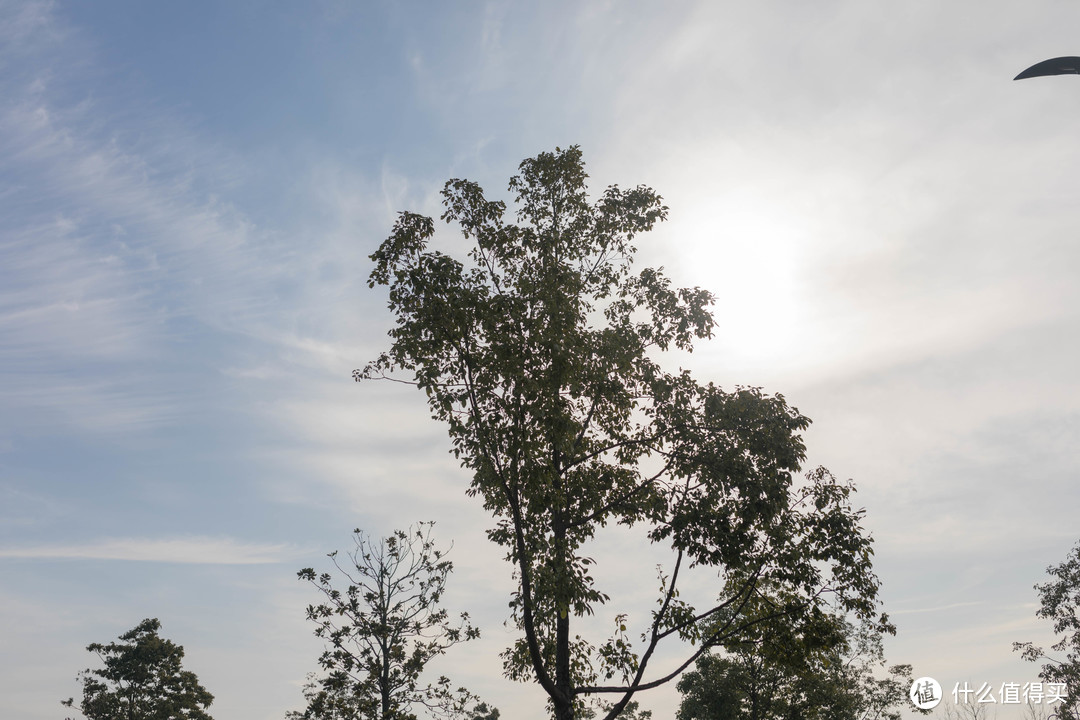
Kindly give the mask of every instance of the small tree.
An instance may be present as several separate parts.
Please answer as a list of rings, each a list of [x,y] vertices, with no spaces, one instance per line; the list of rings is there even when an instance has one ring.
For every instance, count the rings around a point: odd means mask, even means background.
[[[1041,608],[1035,613],[1038,617],[1052,620],[1054,632],[1061,637],[1050,647],[1054,651],[1065,654],[1063,658],[1050,657],[1042,648],[1030,642],[1018,642],[1013,644],[1014,651],[1021,651],[1024,659],[1033,662],[1044,661],[1038,676],[1045,682],[1064,684],[1066,699],[1054,710],[1057,717],[1080,719],[1080,543],[1071,550],[1064,563],[1048,567],[1046,572],[1055,580],[1034,586],[1040,596]]]
[[[413,708],[419,706],[437,715],[460,715],[475,697],[464,688],[452,689],[446,676],[422,688],[419,679],[428,663],[454,645],[478,637],[480,632],[469,623],[468,613],[462,613],[457,623],[451,621],[447,611],[439,606],[452,565],[432,541],[430,521],[374,542],[359,529],[355,530],[355,550],[349,553],[350,568],[340,566],[336,551],[328,555],[349,584],[343,591],[334,587],[334,579],[328,572],[317,575],[311,567],[299,571],[298,577],[313,584],[325,597],[326,603],[307,607],[307,617],[317,624],[315,635],[331,643],[318,660],[327,675],[311,682],[305,687],[306,711],[288,715],[294,720],[408,720],[414,718]]]
[[[132,630],[118,637],[123,642],[104,645],[95,642],[86,649],[96,654],[106,664],[104,669],[82,671],[83,697],[78,709],[90,720],[213,720],[205,711],[214,698],[199,682],[195,674],[182,669],[183,647],[157,635],[161,625],[158,619],[145,619]],[[74,698],[61,702],[68,707],[74,707]]]
[[[964,702],[954,703],[946,699],[935,709],[935,713],[940,712],[944,720],[994,720],[997,716],[997,707],[989,703],[971,702]],[[1035,716],[1036,711],[1030,705],[1025,709],[1024,717]]]
[[[743,386],[732,391],[697,382],[688,371],[666,372],[656,360],[667,349],[691,350],[694,341],[713,334],[712,295],[701,288],[675,289],[660,269],[633,267],[634,238],[666,218],[667,208],[651,188],[608,188],[594,204],[587,196],[581,151],[575,146],[525,160],[508,185],[517,202],[516,224],[506,217],[506,202],[488,200],[477,183],[455,178],[444,186],[444,220],[456,222],[473,245],[465,262],[428,248],[436,226],[431,218],[403,211],[389,236],[374,254],[369,286],[387,285],[394,323],[391,348],[354,376],[358,379],[392,377],[399,371],[427,395],[430,411],[448,427],[454,454],[473,475],[469,494],[479,496],[496,521],[488,537],[504,548],[518,584],[510,606],[522,636],[502,657],[509,678],[540,683],[557,720],[581,717],[587,700],[600,696],[605,720],[617,718],[636,694],[672,680],[706,651],[744,633],[739,613],[761,583],[784,582],[795,598],[775,612],[797,619],[831,598],[844,610],[867,620],[878,613],[878,581],[871,568],[872,545],[850,500],[854,489],[820,468],[798,482],[805,451],[800,435],[810,422],[781,397]],[[612,612],[616,632],[605,641],[582,637],[579,619],[596,612],[610,597],[597,586],[587,546],[604,527],[643,525],[650,540],[671,550],[652,616],[631,619],[626,612]],[[690,599],[680,594],[679,581],[695,565],[738,580],[705,599]],[[672,642],[687,642],[687,658],[671,671],[650,665],[660,647]],[[711,623],[725,614],[733,622]]]
[[[1041,703],[1036,703],[1030,700],[1025,704],[1022,716],[1022,720],[1049,720],[1051,713],[1048,705]]]
[[[683,696],[677,720],[784,720],[788,718],[828,718],[832,720],[900,720],[900,708],[907,706],[907,693],[911,683],[911,665],[893,666],[887,679],[878,676],[884,665],[882,634],[895,632],[891,625],[853,624],[836,613],[812,613],[795,621],[768,621],[772,608],[787,600],[775,593],[761,596],[742,611],[749,621],[762,620],[737,640],[725,643],[722,652],[705,654],[698,659],[695,670],[684,675],[677,686]]]

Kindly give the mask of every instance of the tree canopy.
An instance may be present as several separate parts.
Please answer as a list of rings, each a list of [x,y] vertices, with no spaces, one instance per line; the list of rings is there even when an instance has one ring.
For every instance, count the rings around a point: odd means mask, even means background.
[[[329,573],[318,574],[310,567],[297,573],[321,592],[325,602],[307,607],[307,617],[316,624],[315,635],[330,643],[318,660],[326,675],[310,681],[305,688],[306,710],[288,715],[293,720],[415,720],[414,710],[423,707],[435,715],[458,716],[475,697],[463,688],[453,689],[445,676],[428,685],[421,685],[421,676],[429,662],[454,645],[479,637],[479,631],[470,624],[467,612],[453,620],[440,603],[453,566],[431,537],[433,523],[427,522],[392,534],[376,542],[358,529],[354,531],[355,549],[349,553],[348,569],[340,567],[336,551],[328,554],[346,584]]]
[[[635,693],[669,682],[707,650],[747,631],[739,610],[759,594],[762,582],[785,588],[790,599],[772,613],[797,618],[830,597],[843,610],[868,619],[876,614],[878,581],[871,568],[871,538],[861,528],[862,511],[851,506],[852,487],[820,468],[799,479],[805,449],[800,434],[810,423],[779,394],[697,382],[687,370],[666,371],[658,360],[665,350],[692,350],[694,341],[713,335],[712,294],[701,288],[674,288],[661,269],[634,266],[635,239],[668,216],[661,197],[648,187],[610,187],[590,203],[581,151],[573,146],[524,160],[508,184],[516,205],[516,223],[507,218],[506,202],[487,199],[478,183],[454,178],[443,187],[444,220],[457,224],[472,248],[462,260],[429,248],[436,227],[432,218],[402,211],[390,235],[374,254],[369,286],[387,285],[394,321],[390,349],[354,375],[357,380],[386,377],[413,383],[426,394],[432,415],[447,426],[455,457],[473,474],[468,494],[479,497],[496,520],[487,536],[506,549],[518,584],[510,610],[523,635],[503,656],[507,676],[542,685],[557,720],[581,716],[585,698],[604,696],[607,720],[621,713]],[[612,612],[616,632],[606,639],[586,638],[574,630],[577,619],[596,612],[611,599],[596,583],[586,544],[611,524],[646,527],[649,541],[669,547],[672,561],[661,574],[655,610],[645,619]],[[679,576],[695,565],[715,569],[722,578],[714,597],[691,601],[679,594]],[[680,639],[691,645],[680,668],[656,672],[651,663],[660,644]]]
[[[133,629],[120,636],[121,643],[91,643],[86,650],[98,655],[104,664],[104,669],[88,669],[80,673],[83,685],[83,697],[78,709],[90,720],[213,720],[205,711],[214,698],[199,682],[195,674],[182,668],[183,648],[157,634],[161,626],[159,619],[144,619]],[[75,699],[68,699],[62,703],[72,708]]]

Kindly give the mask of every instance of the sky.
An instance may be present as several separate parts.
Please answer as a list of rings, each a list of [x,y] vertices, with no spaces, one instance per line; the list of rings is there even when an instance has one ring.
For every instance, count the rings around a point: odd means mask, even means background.
[[[353,383],[350,374],[388,346],[386,296],[365,285],[372,254],[403,209],[438,217],[440,188],[452,176],[474,180],[499,199],[522,158],[580,144],[593,188],[647,184],[664,196],[671,218],[638,242],[642,265],[663,265],[677,285],[705,287],[717,295],[715,338],[668,362],[727,387],[752,384],[783,395],[814,422],[806,434],[808,461],[856,482],[887,610],[899,628],[885,654],[943,685],[1035,681],[1037,669],[1010,650],[1013,641],[1049,641],[1032,586],[1078,542],[1080,435],[1080,202],[1080,79],[1068,76],[1012,81],[1017,72],[1048,57],[1080,54],[1080,1],[870,1],[476,2],[19,2],[0,0],[0,715],[28,720],[63,717],[59,701],[81,692],[75,673],[96,664],[85,645],[109,641],[153,616],[215,699],[210,714],[232,720],[278,719],[302,705],[300,689],[322,648],[304,614],[318,593],[295,576],[302,567],[329,568],[327,552],[350,549],[354,527],[376,536],[428,519],[455,563],[444,605],[471,613],[483,635],[434,666],[516,719],[545,717],[538,688],[502,679],[498,653],[509,644],[510,569],[482,532],[491,524],[419,393],[394,383]],[[632,608],[654,585],[651,550],[627,533],[605,536],[596,547],[600,580]],[[658,720],[674,717],[679,695],[671,685],[638,697]],[[439,247],[461,249],[453,228],[439,223]],[[997,705],[1000,720],[1019,717],[1017,706]]]

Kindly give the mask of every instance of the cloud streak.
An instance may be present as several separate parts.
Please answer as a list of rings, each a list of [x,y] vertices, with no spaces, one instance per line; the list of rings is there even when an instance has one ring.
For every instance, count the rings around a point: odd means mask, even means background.
[[[168,539],[126,538],[107,539],[85,544],[59,544],[0,548],[0,558],[10,559],[93,560],[107,560],[164,563],[224,565],[250,565],[283,563],[305,553],[285,544],[262,544],[241,542],[230,538],[188,537]]]
[[[964,607],[978,606],[984,604],[983,601],[972,601],[970,602],[961,602],[932,607],[897,610],[891,611],[889,615],[904,615],[909,614],[932,613]]]

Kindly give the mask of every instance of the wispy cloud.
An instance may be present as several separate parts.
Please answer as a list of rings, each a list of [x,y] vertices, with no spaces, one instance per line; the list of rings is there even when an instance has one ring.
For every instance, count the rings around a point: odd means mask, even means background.
[[[954,609],[964,607],[968,607],[982,605],[983,601],[971,601],[969,602],[962,602],[954,603],[932,607],[897,610],[890,611],[889,615],[899,615],[925,613],[931,613]]]
[[[170,114],[144,100],[120,102],[95,95],[94,49],[76,33],[70,44],[57,39],[73,35],[52,12],[52,4],[35,4],[15,13],[18,22],[0,34],[0,65],[28,71],[9,74],[0,84],[0,208],[0,359],[6,375],[0,402],[12,411],[0,424],[27,425],[120,433],[170,422],[191,407],[190,378],[177,375],[211,362],[222,334],[249,334],[255,325],[272,323],[279,300],[272,284],[283,273],[285,250],[229,203],[215,196],[240,170],[236,159],[188,136]],[[14,13],[9,5],[0,4],[0,15]]]
[[[189,537],[168,539],[127,538],[107,539],[85,544],[58,544],[0,548],[0,558],[17,559],[73,559],[114,560],[165,563],[234,565],[269,564],[285,562],[304,553],[286,544],[268,544],[246,543],[229,538]]]

